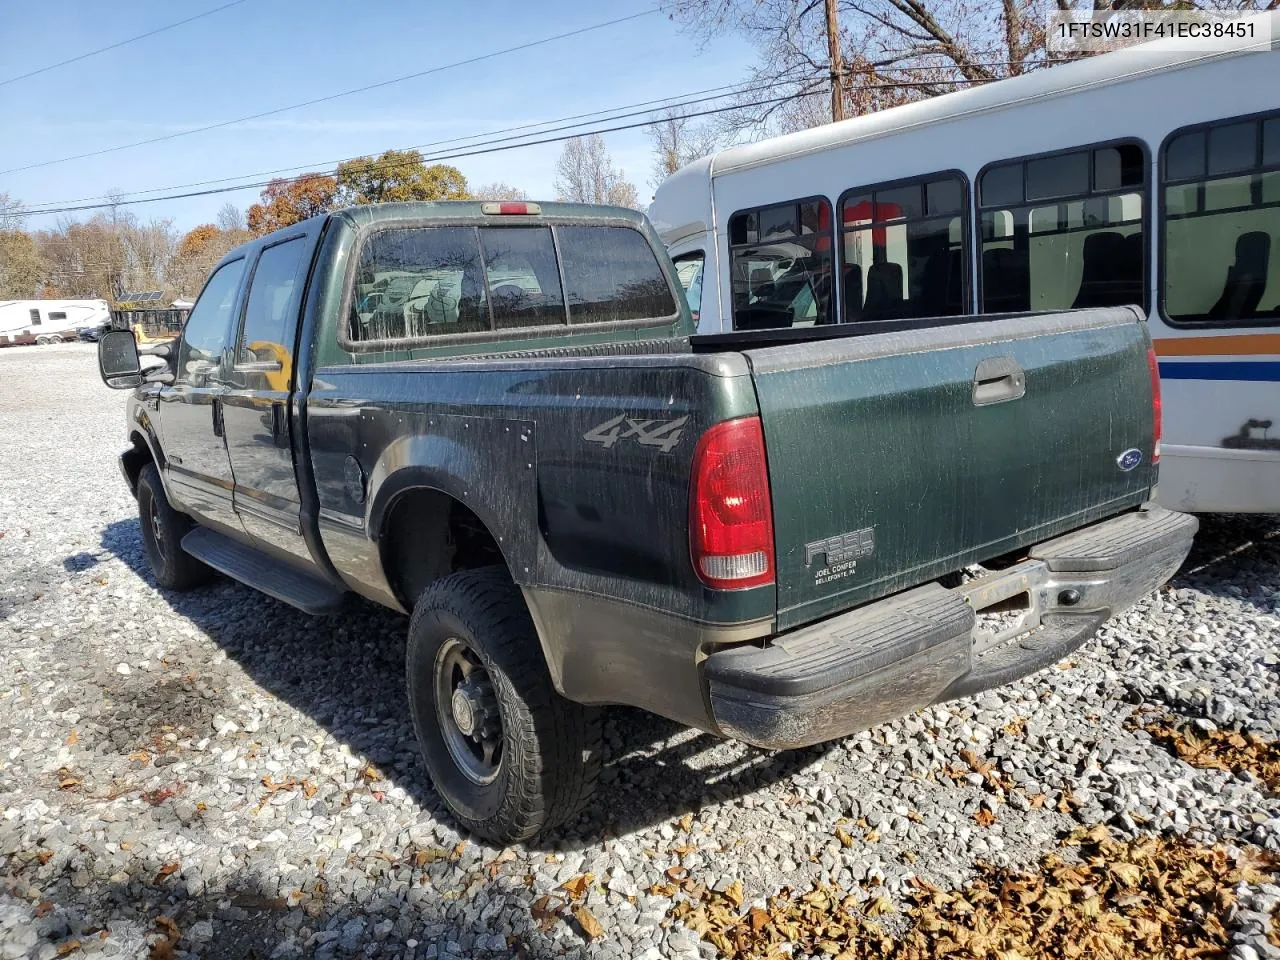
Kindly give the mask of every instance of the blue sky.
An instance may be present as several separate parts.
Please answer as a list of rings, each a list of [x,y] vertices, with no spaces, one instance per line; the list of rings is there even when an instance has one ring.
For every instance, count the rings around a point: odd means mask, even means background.
[[[241,4],[125,47],[0,87],[0,170],[173,133],[407,74],[648,9],[645,0],[606,4],[559,0],[535,4],[479,0],[465,2],[248,0]],[[464,136],[733,83],[744,76],[753,52],[737,37],[703,43],[657,14],[521,52],[259,120],[85,159],[0,175],[0,189],[30,206],[297,166]],[[223,0],[40,3],[0,0],[0,81],[219,6]],[[522,187],[535,198],[553,196],[554,165],[562,145],[553,144],[453,161],[473,185],[498,180]],[[140,218],[170,217],[181,230],[212,220],[228,199],[243,209],[257,199],[257,189],[226,194],[133,206]],[[609,151],[647,203],[652,163],[650,142],[643,129],[605,135]],[[29,220],[30,229],[52,225],[52,216]]]

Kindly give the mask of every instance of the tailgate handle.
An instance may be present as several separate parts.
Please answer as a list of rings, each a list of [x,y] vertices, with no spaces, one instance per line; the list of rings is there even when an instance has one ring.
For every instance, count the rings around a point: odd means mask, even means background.
[[[972,396],[974,406],[984,406],[1018,399],[1025,395],[1025,373],[1012,357],[992,357],[984,360],[979,363],[975,372]]]

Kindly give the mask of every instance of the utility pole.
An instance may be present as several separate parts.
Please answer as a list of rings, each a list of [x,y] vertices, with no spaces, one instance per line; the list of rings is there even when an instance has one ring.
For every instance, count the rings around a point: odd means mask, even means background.
[[[825,0],[826,28],[829,50],[830,66],[832,122],[845,119],[843,96],[843,67],[838,26],[836,0]]]

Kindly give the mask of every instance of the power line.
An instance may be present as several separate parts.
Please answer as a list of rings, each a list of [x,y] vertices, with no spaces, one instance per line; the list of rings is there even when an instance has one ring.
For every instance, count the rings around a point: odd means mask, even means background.
[[[500,142],[485,139],[540,128],[538,135],[565,130],[570,126],[555,127],[551,125],[594,118],[571,126],[588,126],[592,123],[622,119],[657,110],[677,110],[685,106],[719,99],[739,93],[753,92],[754,83],[740,82],[594,111],[399,148],[403,150],[421,150],[469,141]],[[346,157],[202,181],[88,197],[46,202],[43,206],[76,204],[99,200],[116,202],[123,198],[173,190],[180,190],[274,175],[289,172],[331,168],[355,158]],[[28,206],[23,209],[24,215],[34,215],[45,211]],[[618,113],[643,107],[635,113]],[[794,78],[779,76],[776,80],[789,80]],[[502,142],[519,136],[503,137]],[[522,136],[535,136],[533,132]]]
[[[412,159],[386,165],[384,170],[424,162],[439,162],[570,140],[580,136],[616,132],[651,126],[660,123],[662,119],[647,119],[633,123],[563,134],[558,136],[515,143],[500,144],[498,140],[487,142],[494,145],[477,144],[470,148]],[[29,211],[33,215],[76,212],[221,194],[268,186],[272,181],[257,181],[230,186],[152,197],[101,203],[44,208]],[[813,96],[815,91],[805,91],[743,103],[738,103],[687,113],[682,116],[690,119],[761,106],[772,105]],[[301,182],[332,174],[314,172],[291,178],[283,178],[288,182]],[[888,82],[868,86],[877,88],[916,87],[918,83]],[[985,83],[989,81],[972,81],[966,80],[936,81],[951,84]]]
[[[44,66],[20,75],[0,80],[0,87],[64,66],[84,60],[175,28],[244,3],[246,0],[232,0],[230,2],[187,18],[82,54],[68,59]]]
[[[634,20],[656,13],[661,8],[653,7],[641,12],[584,27],[499,50],[359,87],[250,115],[130,143],[122,144],[87,152],[25,165],[0,171],[2,175],[39,168],[157,143],[280,114],[292,110],[328,102],[464,66],[492,59]]]
[[[86,211],[126,205],[132,205],[213,195],[264,187],[271,181],[261,181],[232,186],[147,198],[120,201],[116,203],[102,203],[39,209],[30,212],[35,215]],[[421,159],[436,162],[564,141],[585,135],[615,132],[649,126],[662,121],[650,119],[633,123],[552,137],[524,142],[442,154]],[[745,109],[797,99],[810,95],[803,93],[775,97],[744,104],[735,104],[685,114],[689,118],[712,115],[736,109]],[[312,173],[288,179],[292,182],[301,182],[330,174]],[[413,160],[387,165],[387,169],[419,162]]]

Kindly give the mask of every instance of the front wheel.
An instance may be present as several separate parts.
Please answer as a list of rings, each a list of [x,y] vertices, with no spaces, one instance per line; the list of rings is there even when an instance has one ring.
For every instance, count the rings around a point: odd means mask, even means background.
[[[183,550],[181,544],[182,539],[193,526],[191,519],[174,508],[168,500],[156,468],[153,464],[147,464],[140,472],[136,488],[143,544],[159,587],[178,590],[190,588],[210,580],[213,570]]]
[[[529,838],[540,831],[566,821],[581,809],[594,789],[601,756],[600,712],[565,700],[554,690],[531,618],[519,590],[503,568],[454,573],[429,587],[415,605],[407,647],[407,688],[415,730],[435,789],[468,831],[502,845]]]

